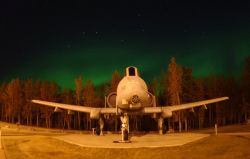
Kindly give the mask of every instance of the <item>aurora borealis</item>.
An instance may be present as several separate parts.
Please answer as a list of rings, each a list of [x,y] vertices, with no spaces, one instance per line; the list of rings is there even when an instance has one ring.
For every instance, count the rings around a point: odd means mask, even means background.
[[[85,1],[78,4],[71,2],[58,2],[40,1],[23,3],[16,1],[10,4],[6,2],[5,7],[2,11],[1,26],[2,43],[1,56],[0,81],[7,81],[15,77],[48,80],[55,81],[63,87],[74,87],[74,79],[80,75],[85,79],[92,79],[95,85],[108,81],[111,77],[112,72],[117,69],[123,75],[125,67],[132,65],[138,67],[142,77],[148,79],[159,76],[161,72],[166,70],[171,56],[175,56],[178,64],[192,68],[195,76],[205,76],[215,74],[233,75],[238,77],[243,66],[244,58],[250,54],[250,8],[248,2],[237,2],[219,1],[215,2],[205,1],[200,2],[190,1],[162,1],[158,2],[152,1],[139,1],[131,2],[119,1],[107,2]]]

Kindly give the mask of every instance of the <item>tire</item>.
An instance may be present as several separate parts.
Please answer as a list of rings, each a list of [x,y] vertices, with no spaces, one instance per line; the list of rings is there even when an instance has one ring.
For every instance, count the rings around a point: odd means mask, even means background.
[[[124,140],[127,141],[128,141],[128,131],[126,130],[124,130]]]

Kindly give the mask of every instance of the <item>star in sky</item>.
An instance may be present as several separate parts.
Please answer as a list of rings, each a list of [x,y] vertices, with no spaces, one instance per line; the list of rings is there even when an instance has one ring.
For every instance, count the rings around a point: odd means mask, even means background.
[[[191,1],[151,1],[121,1],[112,4],[102,1],[88,3],[81,1],[82,5],[76,5],[72,2],[62,3],[50,2],[43,8],[39,7],[38,3],[31,3],[14,0],[9,6],[5,6],[1,11],[2,19],[0,27],[1,38],[3,42],[0,48],[1,56],[3,60],[0,64],[0,81],[8,81],[15,77],[54,80],[63,86],[70,87],[74,84],[74,78],[81,74],[87,79],[92,79],[96,85],[108,80],[115,69],[119,70],[123,75],[123,69],[130,64],[136,66],[142,71],[142,75],[147,79],[160,75],[161,71],[166,69],[170,58],[174,55],[180,65],[192,68],[195,76],[204,76],[212,74],[239,75],[244,61],[244,57],[250,54],[250,24],[249,20],[250,6],[247,1],[214,1],[204,0],[198,3]]]

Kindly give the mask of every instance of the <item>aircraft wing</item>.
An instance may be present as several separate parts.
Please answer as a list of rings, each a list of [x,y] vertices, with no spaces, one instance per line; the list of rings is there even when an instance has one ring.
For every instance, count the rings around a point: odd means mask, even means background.
[[[87,106],[81,106],[77,105],[65,104],[53,102],[44,101],[40,100],[31,100],[32,103],[34,103],[38,104],[52,107],[57,108],[68,110],[77,111],[79,112],[90,113],[93,111],[97,111],[101,113],[102,114],[115,114],[116,112],[116,108],[98,108]]]
[[[87,113],[93,114],[91,113],[97,112],[101,114],[115,114],[117,113],[117,109],[115,108],[98,108],[87,106],[82,106],[67,104],[58,103],[45,101],[39,100],[33,100],[30,102],[42,105],[50,106],[51,107],[63,109],[68,110],[77,111]],[[227,97],[220,97],[222,98],[218,98],[206,100],[190,103],[183,104],[171,106],[150,107],[147,107],[143,108],[143,113],[150,114],[154,113],[171,112],[181,110],[188,109],[201,106],[208,104],[214,103],[230,99]]]
[[[202,106],[208,104],[214,103],[222,101],[227,100],[230,98],[228,97],[220,97],[222,98],[217,98],[206,100],[195,102],[183,104],[171,106],[152,107],[145,107],[144,109],[144,113],[160,113],[164,111],[171,111],[171,112],[180,110],[189,109],[196,107]]]

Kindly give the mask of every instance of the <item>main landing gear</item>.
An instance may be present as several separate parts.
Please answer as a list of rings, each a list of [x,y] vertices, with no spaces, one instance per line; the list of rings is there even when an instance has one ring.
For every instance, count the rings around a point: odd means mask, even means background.
[[[164,125],[164,120],[161,116],[158,120],[158,126],[159,134],[162,135],[166,133],[167,129],[165,123]]]
[[[96,124],[95,132],[96,130],[96,135],[101,135],[102,137],[103,134],[104,122],[102,118],[100,118],[97,125]],[[93,133],[94,135],[94,131],[93,129]]]
[[[161,116],[158,120],[158,126],[159,134],[162,135],[163,133],[163,123],[164,121],[162,117]]]
[[[102,118],[99,119],[100,131],[100,135],[103,135],[104,122]]]

